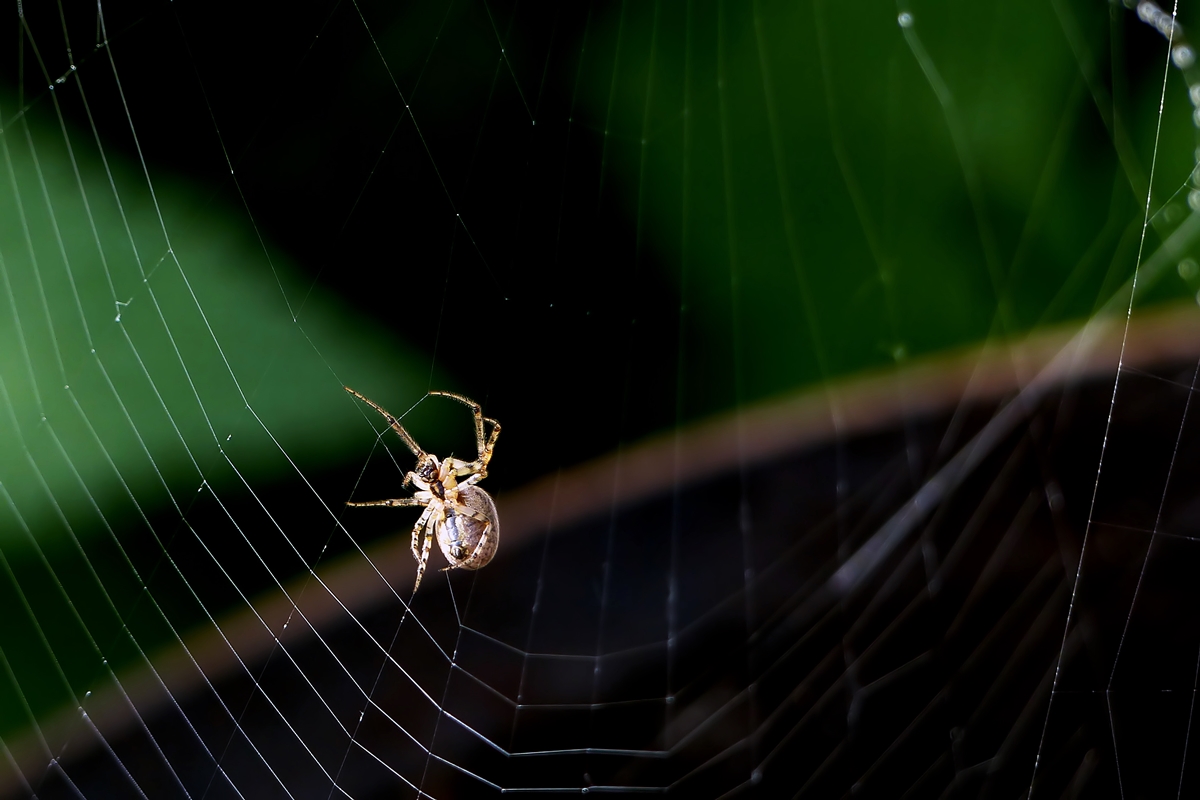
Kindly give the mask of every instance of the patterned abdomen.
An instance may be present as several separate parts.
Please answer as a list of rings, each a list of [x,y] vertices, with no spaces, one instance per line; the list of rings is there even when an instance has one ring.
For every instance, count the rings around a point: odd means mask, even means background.
[[[457,490],[458,502],[491,521],[486,523],[469,516],[450,514],[451,508],[447,506],[447,515],[444,524],[438,532],[439,545],[444,555],[453,567],[475,570],[485,566],[493,557],[497,549],[499,536],[498,513],[493,500],[487,492],[475,486],[468,486]]]

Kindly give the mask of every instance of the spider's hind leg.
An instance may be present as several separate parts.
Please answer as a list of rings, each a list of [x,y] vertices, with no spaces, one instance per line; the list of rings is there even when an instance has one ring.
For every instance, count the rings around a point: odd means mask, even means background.
[[[413,555],[417,562],[417,572],[413,591],[416,592],[421,582],[428,560],[433,537],[435,532],[433,528],[437,520],[430,520],[435,505],[429,504],[425,509],[414,526],[412,531],[411,548]],[[423,529],[425,534],[422,546],[418,551],[418,543]]]
[[[493,524],[489,521],[477,545],[467,557],[457,562],[452,562],[440,570],[444,572],[456,568],[477,569],[491,559],[491,555],[494,554],[494,547],[491,548],[491,553],[487,552],[492,543],[489,538],[492,534]],[[473,565],[481,560],[483,564]]]
[[[472,470],[466,470],[461,467],[454,472],[458,475],[468,474],[468,471],[480,473],[480,479],[486,476],[487,470],[501,427],[497,420],[483,416],[481,406],[476,402],[462,395],[443,391],[431,391],[429,395],[443,396],[456,400],[471,409],[474,418],[476,439],[477,455],[476,461],[472,463]],[[485,423],[491,426],[490,434],[485,436]]]

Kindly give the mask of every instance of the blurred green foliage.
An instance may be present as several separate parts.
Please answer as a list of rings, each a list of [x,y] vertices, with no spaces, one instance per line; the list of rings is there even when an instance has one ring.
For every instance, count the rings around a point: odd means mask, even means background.
[[[297,477],[292,461],[311,471],[325,459],[348,460],[370,450],[372,428],[340,388],[338,373],[381,376],[375,387],[429,373],[428,361],[356,314],[344,302],[298,283],[287,258],[275,254],[269,266],[254,232],[235,215],[204,208],[194,188],[157,175],[152,190],[135,163],[101,158],[87,132],[40,123],[54,105],[48,96],[18,115],[11,96],[3,103],[5,190],[0,192],[0,342],[0,550],[6,562],[0,573],[0,601],[6,609],[0,644],[19,685],[0,679],[0,735],[28,723],[22,702],[39,712],[72,701],[58,672],[61,668],[79,697],[106,674],[101,652],[118,665],[136,657],[129,630],[148,651],[174,636],[141,592],[157,573],[171,571],[163,559],[179,524],[152,533],[164,513],[188,514],[208,481],[236,496],[242,480],[268,485]],[[187,592],[175,584],[155,598],[184,630],[204,615]]]
[[[1054,3],[917,3],[911,10],[914,38],[925,68],[896,21],[901,6],[761,2],[626,4],[607,8],[583,69],[586,123],[605,132],[607,161],[621,180],[631,217],[673,270],[703,355],[686,361],[697,386],[727,383],[725,365],[739,362],[740,400],[757,398],[875,366],[1089,314],[1133,273],[1158,120],[1156,108],[1166,44],[1125,9]],[[1171,204],[1149,232],[1147,254],[1186,212],[1186,183],[1193,165],[1194,132],[1183,77],[1171,68],[1157,156],[1154,209]],[[1139,46],[1153,46],[1152,68],[1135,74],[1104,74],[1107,51],[1119,56],[1130,26]],[[1185,297],[1197,288],[1176,280],[1156,297]]]

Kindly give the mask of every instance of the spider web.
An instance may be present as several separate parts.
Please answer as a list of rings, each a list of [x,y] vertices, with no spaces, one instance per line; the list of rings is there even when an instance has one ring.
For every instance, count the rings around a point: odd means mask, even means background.
[[[0,795],[18,797],[430,797],[611,791],[711,796],[1189,794],[1200,635],[1188,612],[1194,593],[1197,345],[1196,74],[1186,14],[1147,3],[1109,15],[1078,4],[882,4],[861,8],[687,2],[569,7],[451,3],[411,9],[354,1],[227,12],[186,3],[18,5],[10,12],[0,108],[4,185],[0,190],[0,594]],[[347,384],[390,409],[431,453],[473,453],[470,416],[427,390],[462,391],[505,425],[486,484],[500,506],[502,540],[496,560],[480,573],[429,571],[415,595],[408,532],[418,510],[346,509],[346,501],[395,497],[412,457],[381,420],[344,393]]]

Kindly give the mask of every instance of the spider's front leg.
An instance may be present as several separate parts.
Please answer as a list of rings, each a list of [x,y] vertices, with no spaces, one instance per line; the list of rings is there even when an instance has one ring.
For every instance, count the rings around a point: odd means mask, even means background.
[[[390,427],[397,433],[411,452],[420,460],[424,458],[425,454],[423,450],[401,424],[398,419],[381,406],[350,387],[344,386],[344,390],[368,405],[385,418]]]
[[[413,496],[409,498],[403,498],[387,499],[372,501],[347,501],[345,505],[352,507],[395,507],[422,506],[427,504]]]

